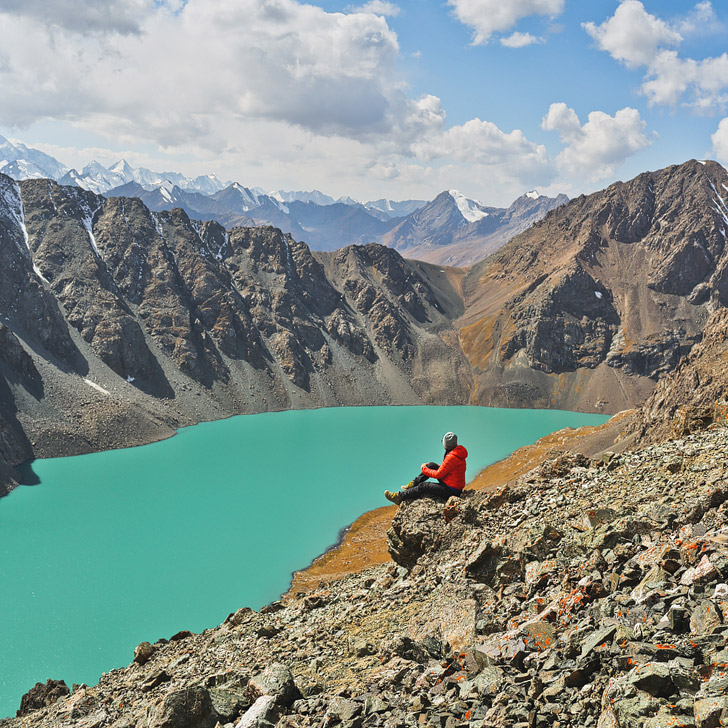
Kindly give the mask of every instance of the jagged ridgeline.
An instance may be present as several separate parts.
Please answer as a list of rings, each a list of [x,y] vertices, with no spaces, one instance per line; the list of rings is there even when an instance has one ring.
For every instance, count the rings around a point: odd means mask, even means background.
[[[138,198],[106,198],[47,180],[16,181],[0,175],[0,456],[10,466],[36,456],[79,453],[146,442],[169,434],[178,426],[238,413],[333,405],[386,404],[468,404],[562,408],[609,413],[640,404],[700,338],[710,312],[728,302],[725,241],[728,224],[728,174],[720,164],[691,162],[638,177],[559,207],[486,260],[470,268],[446,268],[403,258],[396,250],[372,243],[319,254],[272,227],[224,229],[218,222],[196,222],[181,210],[152,212]],[[12,474],[3,466],[0,476],[6,483]]]

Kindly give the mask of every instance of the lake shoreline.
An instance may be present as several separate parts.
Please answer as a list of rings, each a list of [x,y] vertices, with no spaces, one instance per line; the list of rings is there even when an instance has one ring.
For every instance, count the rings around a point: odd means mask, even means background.
[[[397,505],[388,505],[365,513],[348,526],[342,529],[336,543],[314,559],[309,566],[293,573],[290,588],[281,596],[284,601],[317,589],[326,581],[342,578],[392,560],[386,548],[386,533],[396,513]],[[549,434],[532,444],[518,449],[506,457],[493,463],[480,471],[466,487],[468,491],[493,490],[512,482],[542,462],[552,452],[561,449],[570,449],[590,457],[613,448],[621,451],[629,445],[628,439],[618,444],[619,436],[637,410],[627,410],[615,414],[603,425],[568,428]]]

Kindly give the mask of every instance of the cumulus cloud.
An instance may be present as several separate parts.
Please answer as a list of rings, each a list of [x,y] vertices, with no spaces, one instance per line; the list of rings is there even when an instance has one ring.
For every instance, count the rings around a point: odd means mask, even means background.
[[[441,131],[413,144],[412,150],[417,158],[428,162],[440,158],[447,158],[497,170],[501,178],[534,180],[533,184],[542,184],[554,178],[555,170],[544,146],[530,141],[521,130],[517,129],[509,133],[503,131],[494,123],[476,118]]]
[[[395,63],[399,50],[396,36],[383,17],[370,13],[328,13],[317,7],[288,0],[190,0],[177,11],[167,3],[145,16],[139,35],[89,37],[77,28],[63,27],[53,39],[45,25],[29,15],[5,12],[0,23],[0,44],[9,59],[0,74],[3,97],[0,121],[7,125],[24,124],[43,116],[96,120],[102,128],[111,120],[126,132],[166,145],[180,143],[185,137],[214,145],[215,116],[219,115],[280,120],[318,132],[354,135],[385,131],[393,125],[392,110],[405,104],[405,93],[396,83]]]
[[[564,11],[565,0],[509,0],[505,2],[501,0],[448,0],[448,4],[454,8],[454,14],[458,20],[474,30],[473,43],[477,45],[487,43],[493,34],[509,30],[515,26],[519,20],[531,15],[548,15],[555,16],[560,14]]]
[[[713,147],[713,151],[717,160],[723,164],[728,166],[728,116],[727,118],[722,119],[716,131],[711,137]]]
[[[8,0],[0,0],[0,86],[3,90],[0,126],[16,129],[49,120],[92,137],[99,146],[105,136],[116,151],[55,155],[78,168],[93,155],[108,164],[117,156],[126,156],[134,164],[156,169],[172,168],[191,175],[214,172],[220,177],[273,188],[298,185],[358,196],[406,193],[426,197],[438,189],[477,185],[486,198],[505,205],[524,188],[548,184],[556,170],[544,147],[534,144],[519,130],[504,132],[492,123],[477,119],[449,129],[441,99],[429,93],[413,99],[398,76],[399,44],[384,15],[394,12],[395,5],[377,0],[343,13],[328,13],[321,8],[294,0],[155,0],[147,7],[142,0],[119,0],[117,21],[102,29],[90,23],[76,23],[57,6],[58,22],[52,27],[40,20],[31,0],[20,10]],[[166,162],[144,157],[153,144]],[[124,27],[120,17],[134,18],[137,26]],[[340,187],[331,191],[333,178]]]
[[[673,27],[661,19],[647,12],[640,0],[622,0],[614,15],[599,25],[590,22],[582,25],[600,48],[630,68],[646,68],[642,89],[651,104],[675,106],[682,101],[705,113],[709,113],[724,105],[728,99],[728,54],[699,60],[679,57],[678,50],[685,34],[696,34],[716,17],[710,2],[702,1],[686,16],[678,20]]]
[[[514,48],[519,48],[534,44],[540,44],[544,42],[543,37],[538,37],[526,32],[526,33],[516,31],[509,36],[500,38],[500,43],[504,46]]]
[[[648,13],[640,0],[623,0],[613,16],[600,25],[596,25],[592,22],[584,23],[583,26],[587,32],[596,42],[598,47],[632,68],[650,64],[657,56],[661,48],[678,46],[682,40],[682,36],[671,28],[662,20]]]
[[[125,34],[140,32],[140,24],[153,6],[152,0],[95,0],[91,2],[81,2],[77,0],[54,0],[50,3],[46,0],[0,0],[0,14],[8,14],[18,17],[27,17],[49,24],[80,32],[111,32]]]
[[[565,147],[557,157],[556,162],[560,169],[572,176],[597,180],[611,176],[626,159],[651,143],[645,133],[646,123],[642,120],[638,111],[628,107],[618,111],[612,117],[601,111],[594,111],[589,114],[587,122],[582,125],[575,111],[562,102],[552,104],[542,122],[542,129],[549,131],[556,131]]]
[[[712,34],[724,31],[724,26],[719,20],[710,1],[704,0],[696,5],[688,14],[677,20],[676,27],[682,36],[699,36]]]
[[[691,103],[696,109],[710,113],[715,106],[725,104],[727,99],[726,92],[728,85],[728,54],[700,61],[680,58],[675,51],[665,51],[660,53],[648,69],[646,79],[642,87],[644,92],[652,104],[676,105],[684,95],[690,94]]]

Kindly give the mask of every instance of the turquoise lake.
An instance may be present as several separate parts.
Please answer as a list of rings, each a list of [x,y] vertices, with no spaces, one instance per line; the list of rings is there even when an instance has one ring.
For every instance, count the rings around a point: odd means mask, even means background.
[[[549,410],[516,410],[473,407],[362,407],[322,409],[242,416],[183,429],[172,439],[141,447],[81,456],[34,461],[32,468],[41,484],[19,487],[0,502],[0,717],[14,715],[22,695],[37,682],[51,678],[94,685],[102,672],[131,663],[134,646],[187,629],[199,631],[217,624],[242,605],[257,608],[279,597],[289,586],[291,573],[306,566],[336,541],[339,531],[366,511],[384,505],[383,489],[395,490],[418,473],[420,462],[442,459],[441,435],[454,430],[469,452],[467,478],[470,482],[483,467],[557,429],[604,423],[604,416]]]

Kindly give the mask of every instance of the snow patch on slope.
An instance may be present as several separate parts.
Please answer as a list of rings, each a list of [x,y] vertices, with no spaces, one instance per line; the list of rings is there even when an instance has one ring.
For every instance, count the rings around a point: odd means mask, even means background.
[[[469,222],[475,222],[489,216],[488,213],[481,209],[480,203],[468,198],[457,190],[452,189],[447,191],[455,202],[462,216]]]
[[[24,209],[19,185],[13,180],[8,177],[7,182],[0,180],[0,202],[4,203],[4,206],[10,218],[22,232],[26,250],[25,251],[29,257],[34,271],[39,278],[46,283],[48,282],[41,272],[34,260],[29,241],[29,237],[25,223]]]

